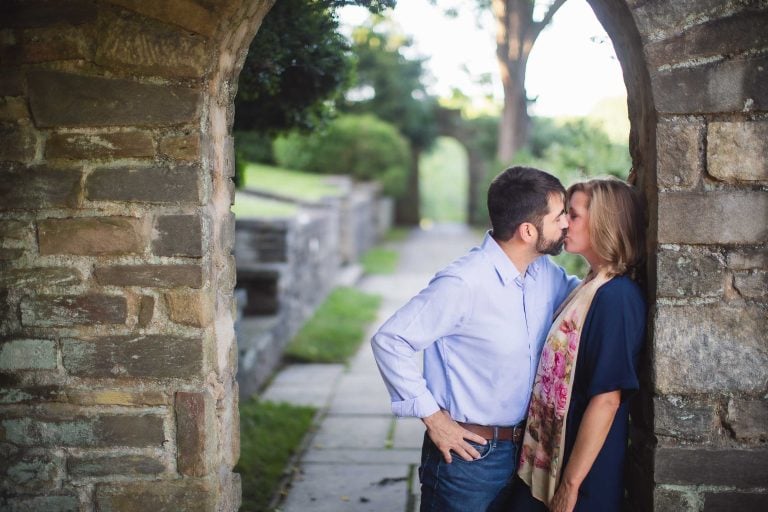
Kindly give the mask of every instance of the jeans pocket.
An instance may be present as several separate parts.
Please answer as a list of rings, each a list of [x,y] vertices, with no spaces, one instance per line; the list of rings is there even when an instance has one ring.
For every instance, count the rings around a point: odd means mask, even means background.
[[[451,453],[454,455],[453,460],[468,464],[482,460],[486,458],[493,450],[494,445],[492,441],[489,441],[484,445],[479,444],[471,441],[467,441],[470,445],[476,449],[480,454],[479,458],[467,461],[453,452]]]

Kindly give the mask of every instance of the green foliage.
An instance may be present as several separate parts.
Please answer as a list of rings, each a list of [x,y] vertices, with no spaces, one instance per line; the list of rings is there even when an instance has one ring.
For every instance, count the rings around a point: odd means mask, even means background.
[[[279,201],[251,195],[246,193],[239,192],[235,194],[235,201],[231,208],[231,210],[237,218],[257,217],[262,218],[279,218],[292,217],[297,214],[299,209],[296,204],[291,203],[284,201]]]
[[[291,458],[297,451],[312,422],[315,412],[313,408],[280,403],[261,402],[253,398],[240,404],[240,441],[241,449],[240,458],[235,470],[241,476],[243,494],[241,511],[246,512],[260,512],[266,510],[277,488]]]
[[[379,180],[385,193],[397,197],[405,192],[409,161],[409,153],[407,143],[393,126],[370,115],[346,115],[333,120],[325,130],[320,130],[308,135],[294,133],[276,140],[274,146],[275,158],[281,166],[309,172],[328,174],[347,174],[358,180]]]
[[[380,275],[387,274],[391,274],[395,271],[399,257],[399,252],[389,249],[375,247],[366,252],[361,259],[362,265],[366,274],[375,274]]]
[[[285,354],[288,358],[309,362],[332,363],[346,362],[357,350],[362,341],[367,324],[374,320],[380,303],[380,297],[364,293],[352,288],[336,288],[287,347]]]
[[[420,176],[420,201],[422,218],[437,222],[466,222],[467,218],[468,162],[466,151],[455,139],[440,137],[429,153],[422,156],[419,168]]]
[[[574,275],[580,278],[584,278],[589,270],[589,266],[585,259],[581,256],[563,251],[558,255],[551,258],[555,263],[564,268],[569,275]]]
[[[244,185],[246,189],[261,191],[288,198],[313,202],[318,201],[326,197],[336,197],[341,195],[345,192],[339,187],[327,181],[327,178],[316,174],[300,172],[283,168],[258,164],[246,163],[244,171]]]

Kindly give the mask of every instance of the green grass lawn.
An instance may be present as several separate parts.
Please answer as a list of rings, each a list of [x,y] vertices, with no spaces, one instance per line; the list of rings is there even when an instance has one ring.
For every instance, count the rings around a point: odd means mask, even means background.
[[[241,430],[240,434],[241,450],[240,458],[235,470],[242,477],[242,512],[262,512],[268,510],[268,506],[280,483],[283,476],[288,469],[286,466],[296,452],[310,427],[316,409],[282,403],[260,402],[254,398],[240,404],[240,416]]]
[[[468,160],[466,151],[455,139],[444,137],[439,137],[433,149],[420,159],[420,190],[421,212],[422,218],[435,222],[466,222],[467,218],[468,190]]]
[[[374,247],[368,251],[361,257],[361,262],[366,274],[391,274],[395,271],[399,257],[399,253],[394,250],[378,247]]]
[[[318,201],[325,197],[334,197],[342,195],[343,191],[338,187],[328,182],[329,177],[317,174],[299,172],[282,168],[252,163],[248,163],[245,168],[244,179],[244,188],[261,190],[275,194],[307,201]]]
[[[295,205],[287,202],[264,198],[242,193],[235,193],[235,202],[231,209],[234,214],[239,218],[255,217],[266,218],[274,218],[291,217],[297,213],[299,208]]]
[[[352,288],[343,287],[335,289],[287,347],[285,355],[288,359],[308,362],[331,363],[344,363],[356,352],[363,339],[366,326],[375,319],[380,302],[380,296],[367,294]]]

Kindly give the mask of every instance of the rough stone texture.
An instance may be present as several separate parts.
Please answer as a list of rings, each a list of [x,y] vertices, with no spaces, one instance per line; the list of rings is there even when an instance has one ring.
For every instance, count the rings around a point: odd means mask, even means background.
[[[45,287],[46,288],[57,286],[68,286],[80,284],[82,280],[82,276],[77,269],[62,267],[42,267],[40,268],[22,268],[5,270],[0,276],[0,287],[7,288],[16,288],[26,290]]]
[[[25,169],[4,167],[0,164],[0,210],[52,207],[77,207],[79,199],[81,171],[74,169],[58,169],[42,167]]]
[[[139,307],[138,321],[140,327],[146,327],[152,320],[154,313],[155,299],[151,296],[143,295],[140,300]]]
[[[16,121],[29,118],[29,112],[26,103],[23,98],[13,97],[0,97],[0,121],[5,122],[16,122]]]
[[[656,450],[655,461],[655,476],[658,482],[664,484],[689,485],[713,485],[734,486],[738,488],[762,487],[768,479],[768,451],[762,448],[746,449],[721,449],[670,447],[661,447]]]
[[[72,404],[91,406],[103,405],[124,406],[158,406],[171,404],[171,400],[168,394],[162,391],[120,391],[112,389],[105,390],[68,390],[60,394],[60,400]]]
[[[91,77],[45,70],[35,70],[28,73],[31,110],[37,127],[82,126],[153,126],[192,122],[198,111],[199,91],[179,86],[145,84],[129,80]]]
[[[768,58],[737,59],[708,63],[692,68],[680,68],[662,72],[652,75],[651,80],[657,108],[659,112],[669,114],[678,113],[701,114],[750,110],[763,111],[768,110],[768,89],[764,87],[768,74]],[[703,88],[701,84],[708,84]]]
[[[57,366],[57,357],[56,344],[54,340],[36,339],[19,339],[0,343],[0,370],[36,370],[55,369]]]
[[[174,27],[142,18],[129,18],[122,16],[104,16],[100,21],[100,28],[105,35],[98,41],[95,56],[95,63],[108,67],[121,67],[134,70],[139,73],[147,75],[160,75],[176,77],[199,77],[204,70],[207,47],[205,38],[187,32]]]
[[[165,168],[161,167],[137,168],[98,169],[89,175],[86,181],[86,196],[89,200],[98,201],[119,201],[161,203],[195,203],[199,201],[197,181],[197,168],[190,166],[183,167]]]
[[[726,419],[736,438],[741,441],[760,440],[764,440],[768,439],[768,401],[759,399],[731,399],[728,403],[727,415]]]
[[[5,454],[0,459],[0,489],[6,493],[14,490],[29,491],[33,492],[42,488],[51,490],[55,489],[60,479],[61,458],[53,454],[31,450],[25,450],[13,455]]]
[[[215,407],[212,397],[206,393],[177,392],[175,398],[175,409],[177,429],[177,468],[180,473],[187,476],[205,476],[213,467],[212,455],[215,438]]]
[[[214,33],[216,17],[212,15],[212,5],[208,5],[204,2],[192,0],[171,0],[158,4],[148,3],[141,0],[108,0],[112,3],[116,4],[149,17],[163,21],[203,35],[210,36]]]
[[[35,154],[35,145],[36,143],[35,134],[25,125],[13,123],[0,123],[0,138],[3,142],[0,146],[0,161],[25,162],[33,159]],[[0,187],[0,193],[2,193],[2,187]]]
[[[760,300],[768,298],[768,271],[749,271],[747,272],[736,272],[734,275],[734,287],[737,289],[741,296],[750,299],[756,299]]]
[[[37,512],[41,511],[50,512],[76,512],[80,510],[79,500],[76,491],[71,491],[64,493],[60,492],[54,493],[44,496],[24,496],[0,501],[4,512]]]
[[[714,122],[709,125],[707,137],[707,163],[708,173],[716,179],[731,183],[738,182],[745,182],[768,181],[768,146],[765,142],[768,138],[768,121],[746,123],[742,122]]]
[[[659,185],[664,188],[677,187],[689,189],[696,185],[700,179],[702,172],[702,164],[700,155],[703,151],[704,135],[704,124],[700,121],[693,122],[686,120],[662,120],[657,127],[657,177]]]
[[[705,401],[678,397],[665,397],[655,396],[654,401],[654,433],[659,436],[665,436],[676,439],[684,439],[694,441],[699,441],[712,435],[717,423],[717,417],[716,404]]]
[[[659,277],[657,287],[657,297],[678,297],[682,298],[695,296],[704,297],[722,295],[726,277],[724,265],[717,254],[709,251],[693,247],[675,247],[660,249],[657,258],[657,273]]]
[[[768,268],[768,248],[764,247],[758,247],[754,248],[740,248],[729,251],[727,258],[728,267],[734,270],[763,269]]]
[[[126,336],[104,337],[89,340],[79,339],[62,339],[63,366],[68,373],[79,376],[119,378],[124,377],[169,378],[190,378],[201,373],[203,368],[203,359],[202,340],[198,338],[186,338],[169,335],[148,335],[144,336]]]
[[[212,311],[210,307],[210,296],[205,292],[186,290],[174,290],[164,294],[166,307],[168,316],[172,322],[197,327],[206,327],[212,320]]]
[[[201,218],[196,215],[172,215],[158,217],[155,222],[152,246],[153,253],[160,256],[177,256],[202,257],[202,241]]]
[[[741,243],[748,244],[768,241],[768,225],[765,221],[768,216],[768,194],[755,191],[711,191],[707,192],[659,192],[659,225],[658,238],[660,243],[707,244]]]
[[[20,96],[24,94],[25,90],[25,78],[18,68],[3,67],[6,72],[0,74],[0,96]]]
[[[0,238],[7,240],[23,240],[31,229],[31,225],[27,222],[16,220],[0,220]]]
[[[141,219],[130,217],[89,217],[87,218],[48,219],[38,222],[38,237],[40,254],[46,255],[53,254],[103,255],[133,253],[142,253],[146,244],[143,234],[143,224]]]
[[[121,296],[98,294],[88,294],[86,295],[40,295],[33,297],[27,297],[21,300],[21,314],[22,324],[26,326],[51,327],[90,324],[124,324],[127,317],[127,306],[126,299]]]
[[[139,512],[143,511],[162,512],[176,512],[182,510],[186,512],[209,512],[216,509],[214,490],[209,481],[197,479],[184,479],[134,483],[96,486],[96,507],[101,512]]]
[[[762,392],[768,377],[768,348],[764,342],[764,334],[768,328],[768,320],[762,308],[748,306],[740,307],[658,306],[655,321],[654,360],[655,386],[657,391],[663,394],[677,394],[723,392]],[[702,380],[701,375],[708,376]]]
[[[745,511],[756,512],[763,511],[768,509],[768,495],[764,494],[754,493],[722,492],[704,492],[704,505],[703,512],[722,512]]]
[[[200,156],[200,136],[194,135],[184,135],[164,137],[160,142],[160,152],[164,155],[177,160],[186,161],[197,161]]]
[[[45,157],[50,158],[58,158],[76,160],[87,160],[121,158],[145,158],[154,156],[154,149],[151,134],[140,131],[88,134],[64,133],[54,133],[48,139],[45,146]]]
[[[97,267],[94,271],[94,277],[99,284],[105,285],[128,286],[137,286],[171,288],[186,286],[199,289],[202,285],[202,268],[197,265],[165,265],[159,264],[157,265],[120,265],[105,267]]]
[[[671,489],[657,488],[654,493],[654,505],[653,510],[657,512],[697,512],[698,508],[691,502],[690,496],[686,493]]]
[[[41,0],[8,0],[3,2],[0,19],[0,27],[17,28],[42,27],[61,24],[77,26],[93,20],[96,14],[91,3],[80,0],[73,0],[66,2],[60,2]]]
[[[724,8],[723,0],[678,0],[674,2],[669,2],[662,0],[630,0],[626,2],[632,9],[640,34],[644,36],[646,42],[659,40],[676,35],[680,32],[682,27],[688,27],[700,23],[702,19],[706,19]]]
[[[161,416],[147,414],[139,416],[125,415],[106,415],[98,417],[74,416],[48,417],[31,417],[11,418],[0,420],[0,426],[5,430],[5,441],[19,446],[36,447],[68,446],[77,447],[101,447],[114,446],[137,447],[162,446],[164,439],[163,422]]]
[[[16,37],[14,43],[4,47],[0,52],[0,57],[7,63],[17,65],[58,61],[84,59],[90,58],[91,53],[85,31],[78,27],[60,25],[53,27],[45,27],[15,31]]]
[[[98,456],[86,455],[68,458],[66,466],[68,475],[76,478],[81,477],[101,477],[115,475],[133,476],[138,475],[155,475],[165,472],[165,466],[161,461],[151,457],[140,455],[106,456]]]
[[[18,248],[0,248],[0,261],[10,261],[15,260],[21,257],[24,253],[24,249]]]

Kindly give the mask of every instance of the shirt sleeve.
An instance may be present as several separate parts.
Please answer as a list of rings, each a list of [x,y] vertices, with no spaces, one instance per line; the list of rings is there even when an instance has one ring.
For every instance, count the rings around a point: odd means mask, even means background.
[[[583,369],[588,381],[586,389],[589,399],[599,394],[617,390],[622,390],[622,401],[639,389],[639,383],[637,373],[637,361],[645,336],[645,305],[642,296],[631,281],[622,279],[615,283],[611,281],[598,290],[587,317],[581,339],[577,366],[585,365]]]
[[[411,416],[423,418],[436,412],[440,409],[423,376],[417,354],[441,338],[453,332],[464,321],[471,307],[470,288],[460,277],[444,275],[433,279],[429,285],[385,322],[371,340],[374,356],[392,401],[392,412],[397,416]]]

